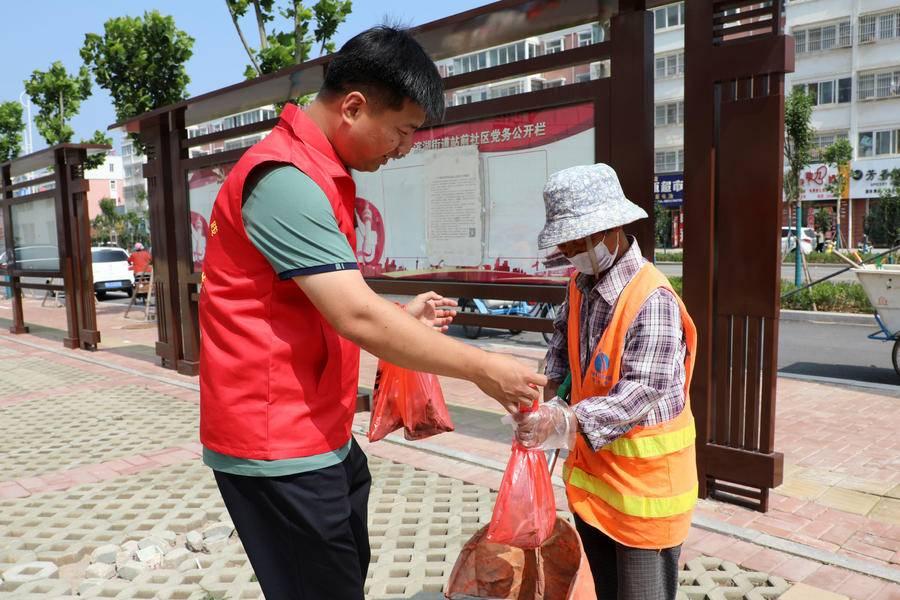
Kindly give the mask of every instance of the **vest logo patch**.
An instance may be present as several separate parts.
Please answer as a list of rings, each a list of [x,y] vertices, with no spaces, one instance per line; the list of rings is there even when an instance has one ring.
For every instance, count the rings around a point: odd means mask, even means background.
[[[210,224],[209,228],[210,230],[210,234],[211,236],[215,236],[217,234],[218,230],[217,221],[213,220]]]
[[[602,352],[599,352],[594,360],[593,369],[591,373],[592,378],[596,384],[606,387],[610,386],[612,378],[609,372],[610,366],[610,360],[609,356]]]

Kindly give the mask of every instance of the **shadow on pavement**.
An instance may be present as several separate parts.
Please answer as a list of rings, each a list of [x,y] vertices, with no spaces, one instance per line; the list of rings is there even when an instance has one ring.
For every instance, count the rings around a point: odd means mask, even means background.
[[[795,374],[836,379],[840,379],[898,386],[900,391],[900,376],[892,369],[873,366],[844,365],[836,364],[827,364],[804,362],[797,362],[778,369],[780,373]]]

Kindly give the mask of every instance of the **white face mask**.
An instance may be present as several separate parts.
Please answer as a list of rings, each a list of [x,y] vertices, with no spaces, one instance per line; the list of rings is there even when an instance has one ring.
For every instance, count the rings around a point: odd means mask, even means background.
[[[605,237],[597,246],[593,246],[590,236],[584,239],[588,247],[588,251],[567,258],[577,271],[581,273],[597,276],[611,267],[615,261],[619,247],[617,238],[616,251],[611,253],[604,243]]]

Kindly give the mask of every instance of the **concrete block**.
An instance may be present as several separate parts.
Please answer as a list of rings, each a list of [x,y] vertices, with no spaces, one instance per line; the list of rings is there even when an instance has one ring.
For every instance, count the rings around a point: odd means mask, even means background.
[[[114,564],[104,563],[93,563],[87,567],[84,574],[85,578],[103,580],[110,579],[116,575],[116,568]]]
[[[99,547],[94,550],[91,555],[91,559],[92,563],[102,563],[111,565],[115,565],[117,556],[121,550],[119,546],[111,544],[107,544]]]
[[[91,597],[99,595],[107,581],[106,579],[86,579],[79,583],[77,590],[79,595],[85,597]]]
[[[148,569],[146,564],[136,561],[131,561],[118,569],[117,573],[119,578],[129,581],[133,581],[137,576]]]
[[[154,545],[150,545],[143,548],[139,548],[135,554],[136,560],[149,565],[153,564],[157,566],[162,562],[163,552],[159,546]]]
[[[203,551],[203,545],[204,537],[200,532],[192,531],[187,534],[186,539],[186,548],[194,552],[199,552]]]
[[[169,549],[170,545],[159,536],[152,536],[138,541],[138,550],[144,550],[151,547],[157,547],[163,555]]]
[[[24,583],[49,579],[57,579],[59,576],[59,569],[55,564],[41,561],[21,563],[12,567],[2,573],[3,584],[3,589],[8,590],[16,589]]]
[[[234,527],[232,523],[228,522],[223,522],[210,525],[203,530],[203,538],[206,540],[216,540],[229,538],[234,531]]]
[[[176,569],[183,563],[191,558],[192,553],[185,548],[175,548],[167,553],[164,557],[162,563],[163,568],[170,569]]]

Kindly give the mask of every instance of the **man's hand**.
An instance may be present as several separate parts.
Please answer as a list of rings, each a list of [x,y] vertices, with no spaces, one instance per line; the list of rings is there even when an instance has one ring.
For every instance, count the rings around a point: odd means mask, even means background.
[[[487,358],[481,366],[481,370],[478,376],[473,380],[483,392],[495,399],[510,413],[517,413],[520,406],[531,406],[540,396],[537,388],[546,385],[547,379],[544,375],[538,374],[513,358],[495,353],[486,353]]]
[[[457,311],[446,308],[457,306],[457,301],[445,298],[432,291],[418,295],[404,307],[406,312],[427,326],[446,333]]]
[[[516,425],[516,439],[525,447],[530,449],[547,450],[562,448],[570,449],[574,447],[578,424],[577,419],[572,408],[557,398],[544,403],[535,411],[517,413],[511,416]]]

